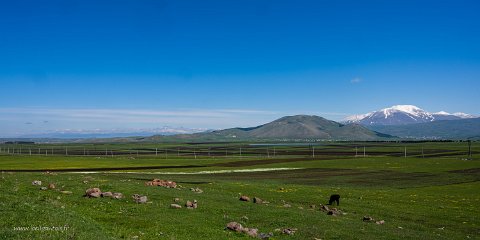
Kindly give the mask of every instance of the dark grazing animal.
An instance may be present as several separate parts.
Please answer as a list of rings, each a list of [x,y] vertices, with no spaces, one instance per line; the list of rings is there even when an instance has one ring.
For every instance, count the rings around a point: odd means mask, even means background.
[[[339,205],[340,195],[338,194],[334,194],[330,196],[329,203],[328,205],[332,205],[335,201],[338,207]]]

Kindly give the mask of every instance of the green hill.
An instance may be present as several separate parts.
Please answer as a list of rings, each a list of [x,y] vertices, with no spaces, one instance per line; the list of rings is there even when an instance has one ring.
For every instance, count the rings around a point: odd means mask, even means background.
[[[294,116],[286,116],[266,124],[255,127],[247,128],[234,128],[203,133],[175,135],[176,136],[154,136],[142,139],[144,140],[159,141],[174,140],[178,141],[182,140],[187,141],[221,141],[244,140],[360,140],[379,140],[392,138],[392,136],[375,132],[357,124],[348,124],[346,125],[317,116],[303,115],[296,115]]]

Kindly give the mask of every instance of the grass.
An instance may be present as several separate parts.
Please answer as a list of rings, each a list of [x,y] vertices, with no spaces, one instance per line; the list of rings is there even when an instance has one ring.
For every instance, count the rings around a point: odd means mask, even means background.
[[[219,158],[200,157],[196,159],[183,156],[167,160],[145,155],[135,159],[124,156],[106,158],[61,156],[52,157],[16,155],[0,155],[0,169],[9,170],[1,173],[0,184],[0,239],[251,239],[244,235],[223,229],[229,221],[236,221],[247,227],[258,228],[260,232],[273,232],[276,239],[480,239],[480,212],[477,207],[480,203],[480,163],[476,152],[472,161],[462,160],[464,149],[454,143],[421,143],[433,149],[461,153],[457,155],[432,157],[410,156],[406,158],[392,156],[380,146],[370,146],[370,150],[386,153],[380,156],[354,157],[347,155],[327,155],[320,152],[343,151],[347,144],[341,144],[319,147],[319,155],[314,159],[301,154],[271,158],[255,156],[244,158],[235,157]],[[156,169],[151,171],[185,171],[291,167],[298,167],[302,169],[283,171],[189,175],[172,175],[133,173],[113,173],[105,172],[90,174],[59,172],[53,175],[36,172],[11,172],[16,169],[40,170],[45,169],[147,166],[192,166],[197,166],[178,169]],[[341,194],[341,204],[339,208],[347,215],[331,216],[309,206],[325,204],[332,193]],[[90,199],[82,197],[85,188],[98,187],[105,191],[116,191],[124,193],[126,198],[118,200],[104,198]],[[144,186],[144,182],[153,178],[176,180],[183,188],[175,189]],[[199,209],[169,209],[170,204],[178,197],[184,201],[196,199],[199,203]],[[70,196],[55,190],[40,191],[38,186],[30,185],[33,180],[56,184],[58,189],[73,191]],[[240,195],[257,196],[271,203],[259,204],[238,201]],[[31,230],[20,231],[15,227],[66,226],[66,230]],[[148,196],[150,204],[135,204],[131,198],[134,193]],[[298,228],[297,232],[291,237],[274,231],[280,228]],[[385,221],[384,226],[361,221],[364,215]],[[201,194],[190,191],[190,187],[199,187],[205,191]],[[410,144],[410,148],[421,148],[420,144]],[[286,203],[291,204],[290,208],[282,207]],[[398,147],[387,145],[390,150]]]

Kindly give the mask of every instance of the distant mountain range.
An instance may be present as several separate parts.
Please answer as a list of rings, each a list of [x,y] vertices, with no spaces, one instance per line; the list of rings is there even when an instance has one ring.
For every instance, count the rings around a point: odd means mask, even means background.
[[[391,107],[368,113],[359,115],[350,116],[344,119],[343,123],[356,123],[367,126],[386,125],[401,125],[421,123],[426,123],[435,121],[450,120],[458,120],[462,119],[475,118],[473,115],[464,113],[455,113],[451,114],[443,111],[434,113],[431,113],[412,105],[397,105]]]
[[[379,133],[368,129],[358,124],[344,124],[329,120],[318,116],[302,115],[297,115],[293,116],[286,116],[266,124],[254,127],[246,128],[234,128],[203,133],[187,134],[183,134],[172,136],[153,136],[142,140],[155,141],[178,139],[177,140],[213,141],[266,139],[267,140],[348,140],[352,141],[381,140],[385,140],[395,138],[389,135]]]
[[[155,135],[164,135],[166,136],[180,134],[187,134],[210,131],[206,129],[195,128],[173,127],[165,126],[160,128],[140,129],[110,129],[104,130],[100,129],[96,130],[80,130],[72,129],[52,131],[44,133],[32,134],[24,135],[17,138],[40,138],[63,139],[74,139],[97,138],[111,138],[130,137],[135,136],[139,137],[143,137]]]
[[[242,128],[234,128],[211,131],[202,131],[198,129],[173,128],[167,127],[134,132],[123,135],[120,130],[113,133],[107,133],[101,132],[89,133],[69,131],[58,133],[48,136],[8,139],[0,139],[0,141],[20,141],[51,142],[91,142],[95,143],[114,142],[195,142],[258,141],[342,141],[374,141],[407,139],[464,140],[469,139],[480,140],[480,118],[474,118],[470,115],[461,113],[453,114],[443,113],[429,113],[417,107],[409,105],[399,105],[364,115],[357,119],[351,118],[345,123],[335,122],[318,116],[304,115],[286,116],[265,124],[254,127]]]

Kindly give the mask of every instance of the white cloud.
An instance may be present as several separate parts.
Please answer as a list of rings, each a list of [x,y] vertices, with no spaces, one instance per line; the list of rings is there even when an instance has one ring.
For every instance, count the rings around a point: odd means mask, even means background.
[[[362,82],[362,79],[358,77],[353,78],[351,81],[350,79],[350,83],[355,84]]]

